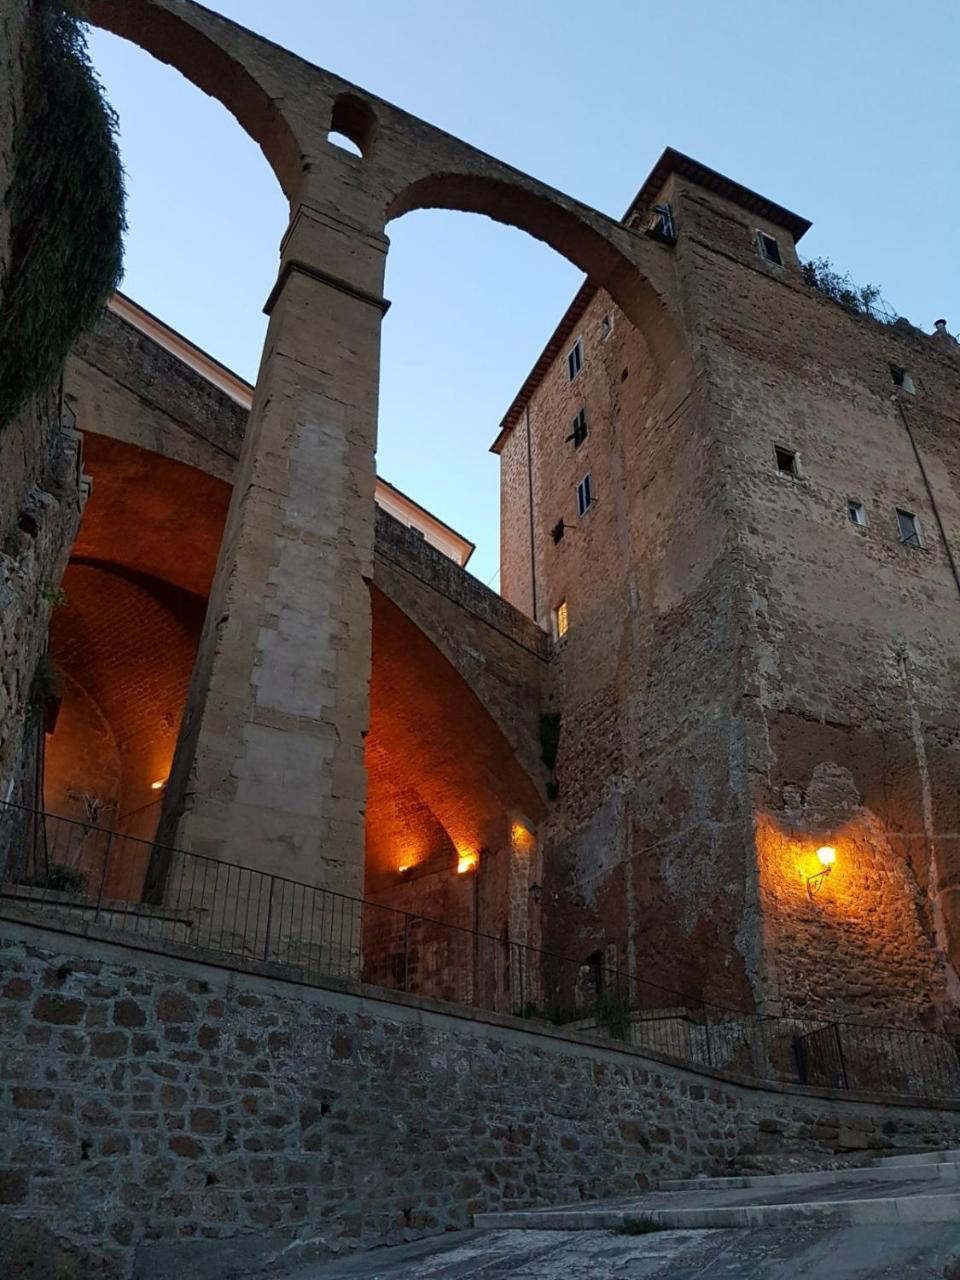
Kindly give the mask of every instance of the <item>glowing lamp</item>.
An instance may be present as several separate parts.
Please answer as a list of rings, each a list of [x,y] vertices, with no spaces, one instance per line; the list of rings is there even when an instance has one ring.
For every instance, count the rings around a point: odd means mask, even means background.
[[[398,868],[398,870],[401,875],[405,875],[409,873],[412,869],[412,864],[407,863],[401,864]]]
[[[168,780],[166,777],[155,781],[151,784],[151,790],[158,791],[164,788]]]
[[[459,854],[457,869],[458,874],[465,874],[476,869],[478,862],[478,854],[474,851],[468,851]]]
[[[812,897],[822,886],[825,879],[829,874],[836,859],[836,849],[832,846],[825,845],[817,849],[816,856],[822,869],[817,873],[807,879],[808,894]]]

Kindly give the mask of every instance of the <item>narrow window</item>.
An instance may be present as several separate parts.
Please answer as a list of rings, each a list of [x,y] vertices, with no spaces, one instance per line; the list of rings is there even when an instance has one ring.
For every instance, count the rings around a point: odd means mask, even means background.
[[[553,619],[554,623],[554,635],[557,640],[561,640],[567,635],[569,628],[569,616],[567,603],[564,599],[557,606],[554,611]]]
[[[585,409],[581,409],[573,420],[571,433],[567,438],[568,441],[572,440],[576,449],[579,449],[587,437],[588,431]]]
[[[609,315],[603,315],[601,322],[601,340],[606,340],[610,335],[612,331],[612,323]]]
[[[593,502],[591,473],[587,473],[577,486],[577,495],[578,515],[582,517],[587,511]]]
[[[583,967],[586,972],[587,978],[594,991],[597,995],[602,994],[604,987],[604,966],[602,952],[596,951],[587,957]]]
[[[898,366],[892,364],[889,366],[892,380],[895,386],[901,389],[908,394],[915,394],[915,387],[913,381],[909,373],[904,369]]]
[[[564,535],[565,525],[562,517],[553,528],[551,531],[551,535],[555,544],[557,544],[563,539]]]
[[[852,499],[848,499],[847,505],[848,517],[851,523],[859,527],[865,527],[867,523],[866,511],[862,503]]]
[[[676,242],[676,235],[672,208],[669,203],[663,203],[654,206],[651,212],[651,220],[647,233],[654,238],[672,243]]]
[[[776,238],[762,231],[758,230],[756,234],[758,250],[761,257],[775,265],[782,266],[782,258],[779,244]]]
[[[778,472],[796,477],[800,475],[798,456],[796,451],[780,446],[775,446],[776,463]]]
[[[896,512],[899,540],[903,545],[919,548],[923,546],[918,517],[913,513],[897,508]]]
[[[578,375],[582,368],[583,358],[582,339],[578,339],[573,346],[567,356],[568,380],[573,381]]]

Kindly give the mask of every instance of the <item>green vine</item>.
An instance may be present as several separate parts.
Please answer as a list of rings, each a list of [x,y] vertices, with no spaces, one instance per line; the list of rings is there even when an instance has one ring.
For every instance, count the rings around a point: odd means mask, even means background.
[[[879,287],[871,284],[857,285],[849,275],[839,272],[828,259],[822,257],[802,262],[802,276],[805,283],[820,292],[845,309],[856,314],[865,315],[886,324],[895,323],[899,318],[884,300]]]
[[[33,0],[29,48],[25,63],[22,110],[15,134],[12,181],[7,196],[11,229],[9,266],[0,306],[0,428],[30,399],[58,378],[71,344],[94,323],[121,275],[125,208],[124,176],[117,146],[117,121],[89,59],[84,29],[71,0]]]

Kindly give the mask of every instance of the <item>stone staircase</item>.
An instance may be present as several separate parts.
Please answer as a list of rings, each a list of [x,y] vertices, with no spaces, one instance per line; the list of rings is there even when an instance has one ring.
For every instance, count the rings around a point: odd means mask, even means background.
[[[563,1207],[475,1215],[475,1227],[483,1229],[553,1231],[628,1231],[642,1223],[673,1229],[790,1227],[796,1225],[825,1228],[879,1224],[956,1224],[960,1244],[960,1148],[878,1158],[869,1166],[762,1175],[664,1180],[659,1189],[639,1196]]]

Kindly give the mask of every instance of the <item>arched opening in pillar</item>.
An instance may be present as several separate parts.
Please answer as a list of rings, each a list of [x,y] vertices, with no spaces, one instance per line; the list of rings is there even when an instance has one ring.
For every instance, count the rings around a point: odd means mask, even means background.
[[[155,833],[197,649],[231,491],[224,481],[135,445],[87,432],[84,443],[85,469],[92,479],[92,489],[63,582],[63,603],[54,611],[49,644],[50,659],[60,674],[60,705],[45,737],[40,766],[45,810],[81,823],[46,833],[53,846],[47,857],[81,874],[89,891],[106,872],[103,888],[109,896],[134,901],[140,897],[150,842]],[[102,827],[128,837],[104,867],[102,842],[82,838],[85,824]]]
[[[477,545],[468,570],[493,590],[499,590],[499,466],[489,449],[501,418],[557,320],[583,280],[582,272],[550,247],[492,219],[444,209],[422,209],[391,222],[385,292],[392,302],[382,330],[381,383],[377,467]],[[429,441],[429,448],[411,448],[411,423],[420,441]]]
[[[124,32],[122,37],[94,26],[87,35],[91,57],[120,123],[119,144],[125,170],[129,229],[125,241],[123,289],[133,300],[252,382],[256,374],[267,324],[261,308],[276,279],[278,244],[289,219],[289,205],[262,150],[230,109],[179,71],[137,45],[152,24],[176,23],[167,38],[185,61],[202,55],[190,47],[189,27],[151,6],[114,5],[97,0],[88,7],[95,22],[111,9],[108,21]],[[228,77],[228,88],[240,96],[248,91],[233,68],[218,68],[218,52],[206,47],[206,75]]]
[[[372,587],[373,642],[370,727],[365,749],[368,783],[366,818],[364,976],[367,981],[403,986],[444,999],[467,1000],[498,1008],[515,1006],[520,972],[518,949],[539,942],[535,827],[544,805],[496,722],[460,674],[414,621],[378,589]]]

